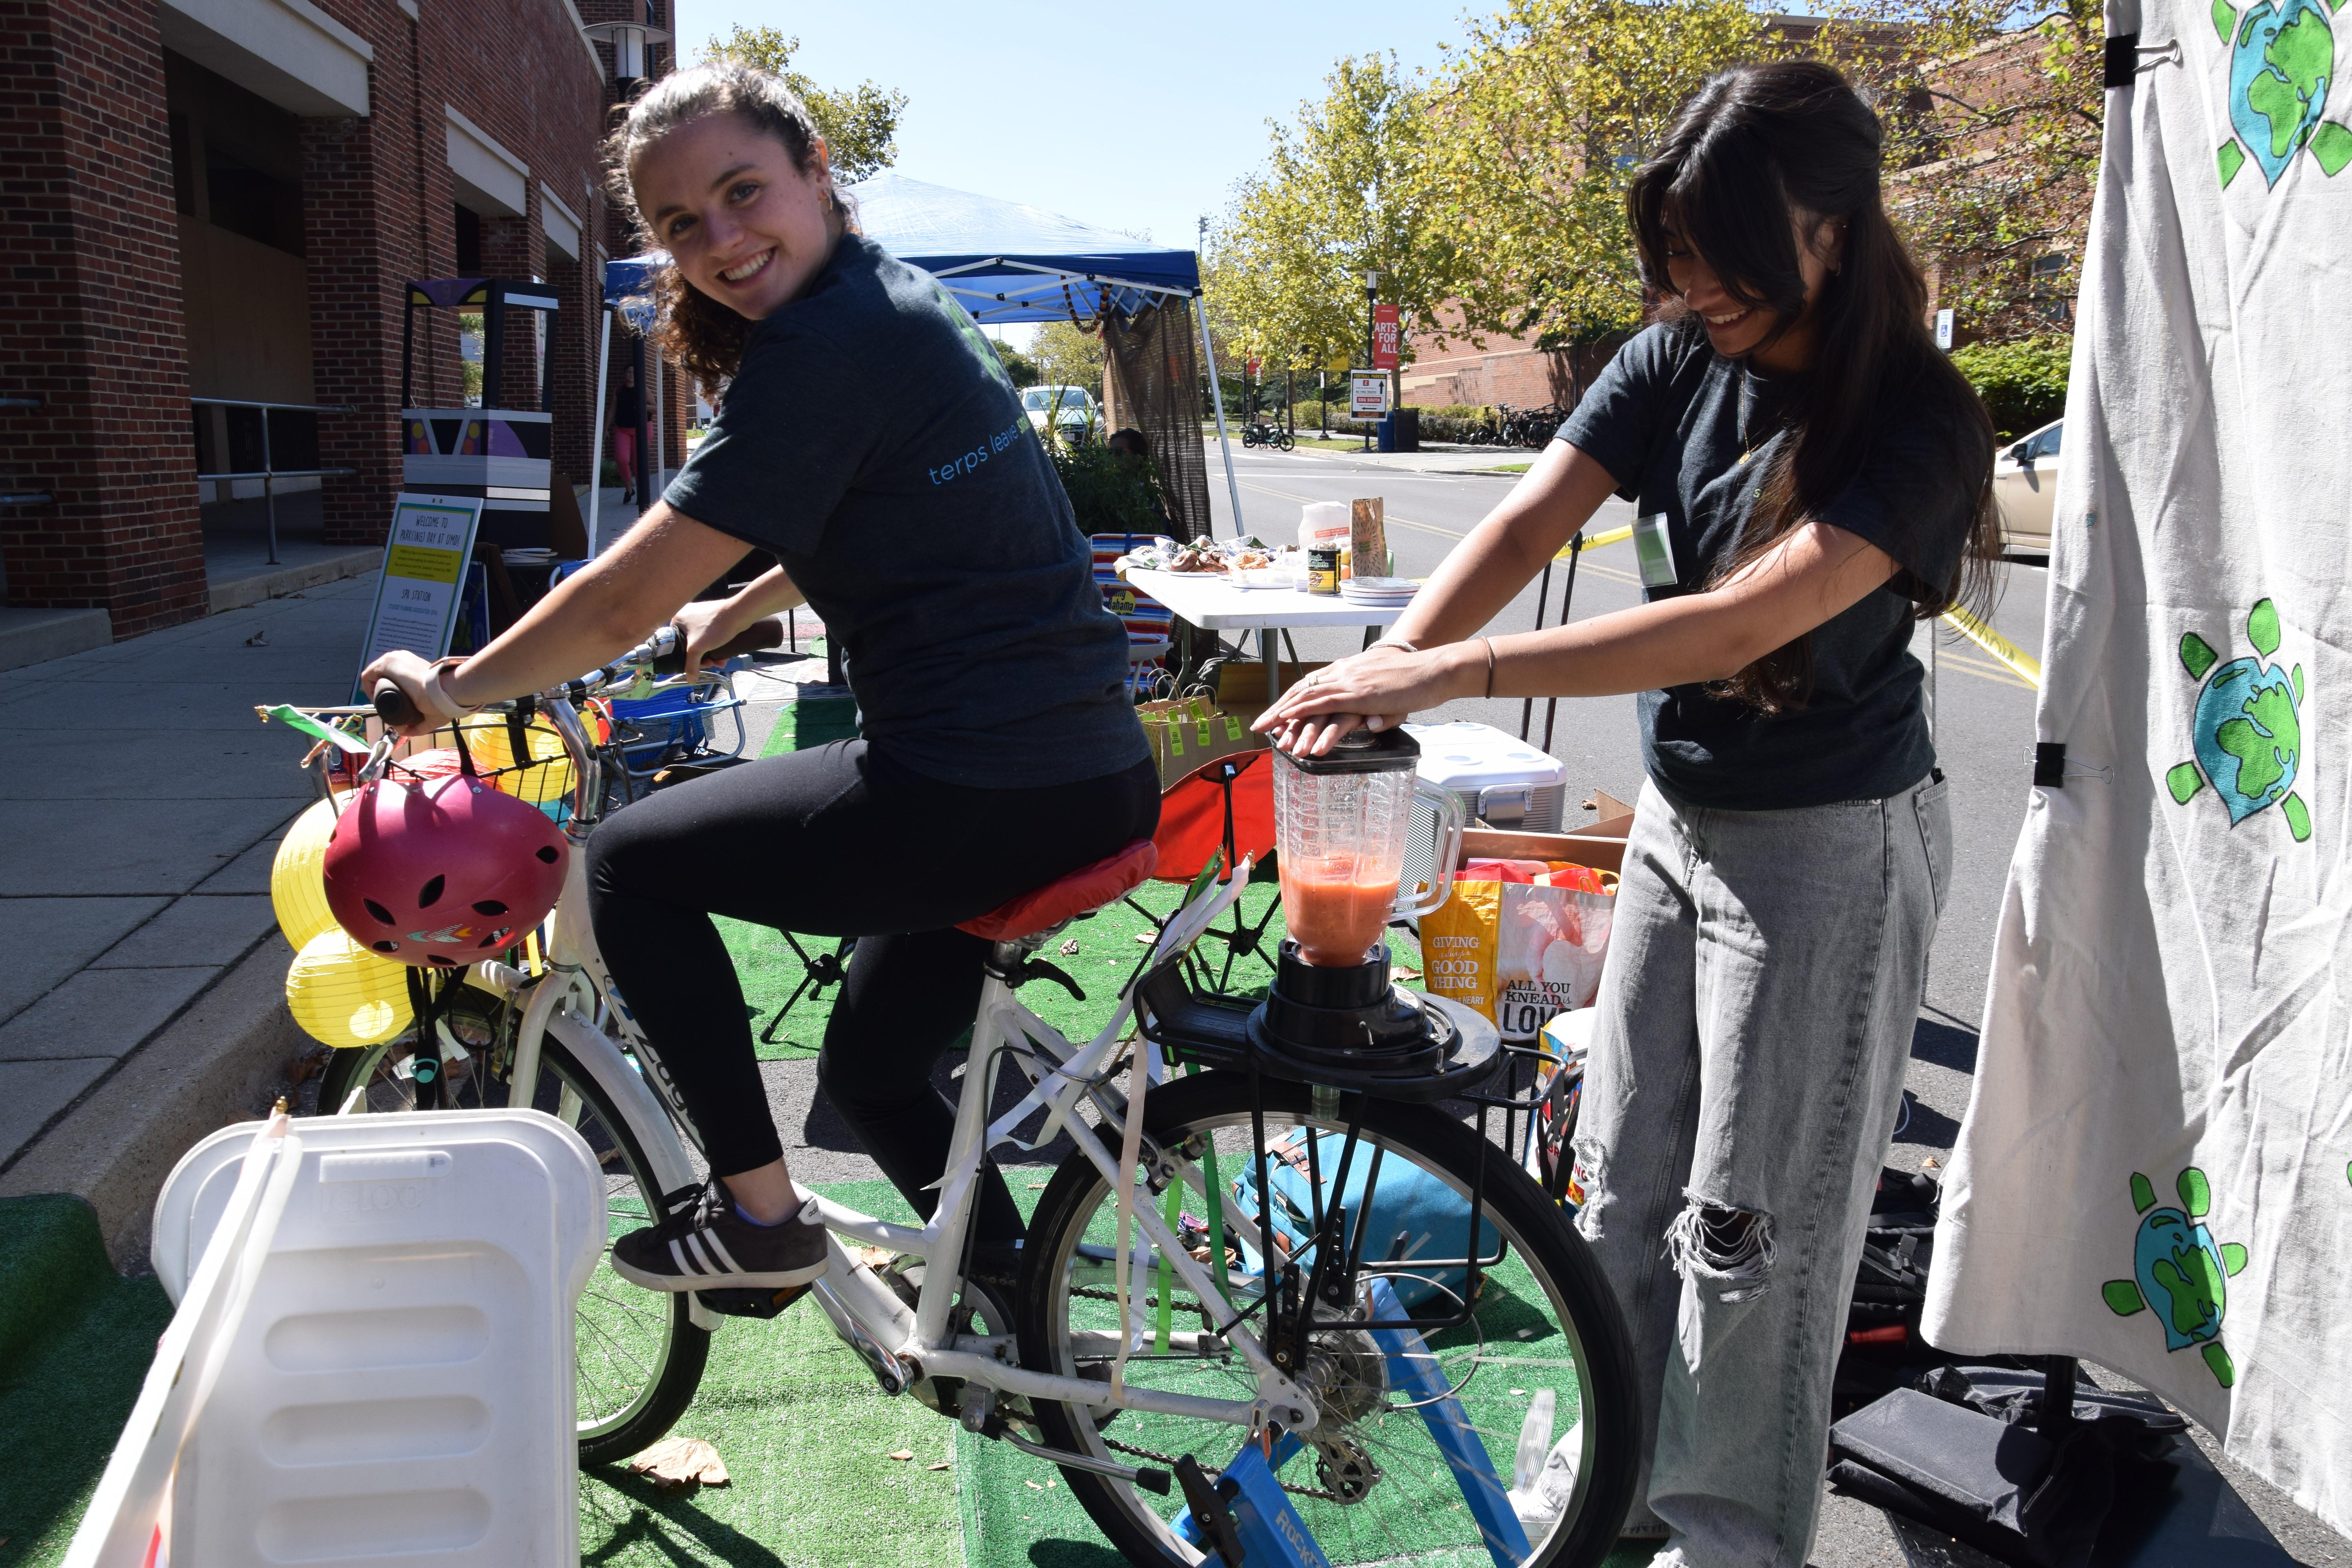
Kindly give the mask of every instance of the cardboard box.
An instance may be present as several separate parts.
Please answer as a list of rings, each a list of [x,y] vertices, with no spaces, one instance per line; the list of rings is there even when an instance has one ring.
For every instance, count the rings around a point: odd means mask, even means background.
[[[1464,840],[1464,859],[1500,858],[1563,861],[1622,874],[1623,848],[1633,819],[1633,808],[1597,790],[1591,796],[1597,809],[1596,819],[1570,831],[1556,834],[1511,832],[1480,828],[1467,829]]]
[[[1163,791],[1190,773],[1223,756],[1260,749],[1267,744],[1266,738],[1249,730],[1247,717],[1229,712],[1202,697],[1145,703],[1136,710],[1143,723]]]

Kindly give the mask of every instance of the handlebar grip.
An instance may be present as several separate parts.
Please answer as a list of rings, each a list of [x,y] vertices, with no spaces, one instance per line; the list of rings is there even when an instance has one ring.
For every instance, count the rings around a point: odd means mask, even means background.
[[[422,722],[423,715],[403,690],[394,682],[387,679],[378,683],[372,695],[372,701],[378,715],[387,725],[404,727]]]
[[[750,626],[720,647],[704,650],[702,658],[706,665],[718,663],[735,656],[777,646],[784,640],[785,631],[782,622],[775,617],[767,617]],[[656,657],[652,663],[652,672],[658,677],[675,676],[686,671],[686,655],[682,641],[673,652]]]

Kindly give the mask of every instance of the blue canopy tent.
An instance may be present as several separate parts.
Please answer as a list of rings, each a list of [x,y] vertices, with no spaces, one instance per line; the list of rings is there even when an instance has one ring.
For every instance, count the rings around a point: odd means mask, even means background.
[[[1177,304],[1188,315],[1202,292],[1196,253],[1129,238],[1033,206],[980,195],[885,173],[846,188],[865,234],[901,260],[930,273],[983,325],[1072,321],[1086,324],[1138,317],[1157,306]],[[1196,317],[1236,527],[1240,531],[1242,512],[1207,323],[1203,313]]]

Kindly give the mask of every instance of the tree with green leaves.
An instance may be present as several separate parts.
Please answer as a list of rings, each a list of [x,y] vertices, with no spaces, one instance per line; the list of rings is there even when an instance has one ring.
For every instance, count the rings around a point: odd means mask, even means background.
[[[1210,296],[1230,325],[1218,346],[1219,359],[1261,357],[1273,363],[1343,369],[1361,360],[1368,324],[1364,273],[1376,270],[1381,301],[1398,305],[1408,329],[1428,321],[1455,289],[1455,245],[1441,225],[1430,221],[1431,188],[1423,175],[1433,133],[1424,94],[1391,58],[1371,55],[1338,61],[1320,100],[1303,102],[1291,124],[1272,123],[1267,166],[1245,179],[1209,245]]]
[[[1035,384],[1081,386],[1099,402],[1104,391],[1104,349],[1099,334],[1067,320],[1045,323],[1027,353],[1035,372]]]
[[[896,157],[895,131],[908,101],[903,92],[884,89],[868,80],[848,89],[822,87],[791,66],[800,42],[772,26],[749,27],[738,23],[725,40],[711,38],[704,52],[704,60],[730,59],[781,77],[807,105],[825,142],[835,179],[850,184],[890,166]]]
[[[1625,193],[1632,173],[1657,148],[1681,103],[1714,73],[1732,64],[1771,57],[1787,47],[1764,16],[1734,0],[1511,0],[1498,14],[1475,20],[1430,84],[1432,154],[1417,171],[1428,220],[1450,233],[1464,257],[1458,308],[1466,331],[1531,334],[1541,348],[1559,347],[1636,327],[1646,306],[1626,216]]]

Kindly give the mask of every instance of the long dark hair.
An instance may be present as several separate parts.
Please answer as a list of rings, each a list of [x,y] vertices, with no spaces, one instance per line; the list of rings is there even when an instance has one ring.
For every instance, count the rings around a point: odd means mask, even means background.
[[[720,59],[667,76],[631,105],[625,120],[604,143],[611,195],[629,217],[643,246],[660,247],[635,199],[631,173],[635,161],[650,143],[675,129],[711,114],[734,113],[782,144],[800,174],[810,175],[817,166],[820,132],[806,105],[780,77],[740,63]],[[736,311],[694,289],[674,265],[660,268],[654,289],[659,321],[653,334],[656,345],[698,383],[706,397],[717,398],[720,384],[736,373],[751,323]],[[830,193],[833,218],[846,231],[857,229],[853,207],[837,190]]]
[[[1843,258],[1815,297],[1816,355],[1787,413],[1792,439],[1780,446],[1764,477],[1756,509],[1736,549],[1715,574],[1711,586],[1754,563],[1838,495],[1859,473],[1888,410],[1921,411],[1949,436],[1956,471],[1971,489],[1967,541],[1955,582],[1929,584],[1901,573],[1893,584],[1912,596],[1920,620],[1964,602],[1982,613],[1992,596],[2000,544],[1990,484],[1995,430],[1979,397],[1934,343],[1927,323],[1927,281],[1886,214],[1881,192],[1882,124],[1837,69],[1815,61],[1790,60],[1735,67],[1711,79],[1684,107],[1658,153],[1636,172],[1627,195],[1645,282],[1669,300],[1662,315],[1687,317],[1668,279],[1669,234],[1706,260],[1727,292],[1743,305],[1777,311],[1784,333],[1806,310],[1795,222],[1843,224]],[[1720,689],[1769,713],[1803,706],[1812,677],[1810,632],[1741,670]]]

